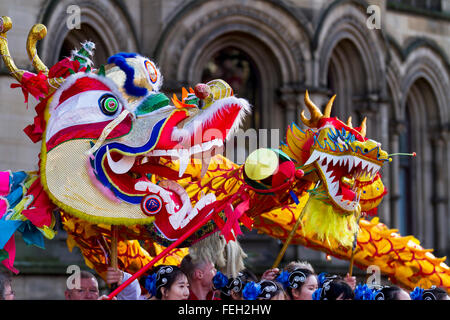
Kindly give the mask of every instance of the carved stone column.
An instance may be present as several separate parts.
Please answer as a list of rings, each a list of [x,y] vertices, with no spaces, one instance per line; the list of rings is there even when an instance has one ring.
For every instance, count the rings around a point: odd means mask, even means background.
[[[301,108],[300,104],[301,104],[299,95],[300,95],[301,90],[300,86],[283,86],[278,90],[279,96],[279,101],[283,111],[284,111],[283,123],[280,128],[280,130],[285,130],[289,124],[293,122],[298,123],[299,117],[298,109]]]
[[[400,224],[399,216],[398,201],[400,197],[399,182],[399,161],[393,161],[388,164],[388,168],[382,170],[390,171],[390,184],[386,185],[388,190],[388,194],[385,199],[389,201],[390,211],[390,216],[389,221],[385,221],[390,225],[391,228],[398,228]],[[399,137],[404,131],[406,127],[403,121],[393,120],[390,124],[390,148],[389,153],[394,153],[399,151]]]
[[[431,138],[431,142],[433,150],[433,166],[434,170],[432,179],[433,183],[433,194],[431,199],[434,215],[434,245],[439,255],[444,255],[448,249],[448,244],[447,240],[448,236],[448,198],[447,193],[448,187],[448,159],[445,154],[446,142],[447,141],[445,132],[440,132]]]

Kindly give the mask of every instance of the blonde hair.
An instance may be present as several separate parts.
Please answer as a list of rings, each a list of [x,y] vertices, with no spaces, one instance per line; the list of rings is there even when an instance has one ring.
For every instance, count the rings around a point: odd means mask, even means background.
[[[238,273],[245,269],[244,260],[247,256],[240,245],[238,241],[230,240],[227,243],[223,236],[218,232],[217,232],[196,243],[189,248],[189,254],[194,264],[198,265],[202,263],[209,262],[213,263],[220,271],[228,276],[233,278],[237,277]]]
[[[311,271],[311,273],[315,274],[314,268],[312,266],[309,262],[305,261],[291,261],[286,265],[284,269],[289,272],[291,273],[292,272],[296,269],[305,269]]]

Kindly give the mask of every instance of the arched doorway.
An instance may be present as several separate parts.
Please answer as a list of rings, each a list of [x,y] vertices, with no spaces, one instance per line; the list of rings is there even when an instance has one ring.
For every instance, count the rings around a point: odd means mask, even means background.
[[[136,33],[134,29],[127,13],[123,8],[114,4],[114,1],[107,1],[103,0],[99,1],[79,0],[75,1],[67,0],[49,1],[42,11],[40,22],[46,26],[50,34],[38,43],[40,55],[45,64],[49,67],[58,62],[59,58],[70,56],[70,51],[76,48],[80,48],[80,43],[88,40],[94,42],[97,50],[93,57],[95,65],[105,64],[108,56],[121,51],[128,52],[137,52],[138,44]],[[69,16],[67,11],[68,7],[74,5],[80,9],[80,25],[73,28],[66,23]]]
[[[397,213],[400,217],[400,228],[404,228],[405,233],[419,235],[430,247],[434,247],[433,230],[435,230],[435,219],[437,211],[437,205],[432,198],[441,191],[436,189],[439,178],[439,171],[440,161],[436,156],[439,151],[434,142],[433,132],[438,132],[439,107],[433,88],[428,80],[423,77],[418,77],[412,83],[406,95],[403,116],[404,128],[399,137],[399,152],[410,152],[415,151],[418,155],[416,159],[406,158],[399,159],[400,163],[399,193],[400,201]],[[410,203],[410,206],[402,206],[401,203]]]
[[[63,41],[58,60],[60,60],[66,57],[70,57],[72,51],[77,50],[81,47],[81,43],[85,41],[90,41],[95,43],[95,49],[93,57],[92,55],[93,66],[98,68],[102,64],[106,64],[108,57],[112,54],[108,49],[101,37],[96,30],[89,25],[84,23],[85,24],[81,24],[80,29],[74,29],[69,32]]]
[[[332,112],[332,116],[336,116],[340,119],[345,122],[350,115],[353,118],[355,127],[359,125],[355,120],[361,121],[364,115],[358,110],[362,102],[362,98],[367,94],[367,84],[365,80],[367,78],[366,70],[361,55],[359,51],[352,41],[343,38],[334,48],[329,61],[327,77],[327,86],[332,93],[336,94],[336,98]]]
[[[260,94],[261,86],[259,72],[255,63],[247,53],[240,49],[232,46],[230,46],[217,51],[205,65],[201,77],[201,82],[205,83],[214,79],[222,79],[228,83],[233,88],[234,96],[243,97],[252,103],[253,107],[252,114],[248,116],[242,126],[243,130],[251,128],[258,129],[261,127]]]

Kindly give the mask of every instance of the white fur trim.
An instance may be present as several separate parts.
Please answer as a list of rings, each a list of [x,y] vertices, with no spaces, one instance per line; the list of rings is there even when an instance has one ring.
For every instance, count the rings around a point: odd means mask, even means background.
[[[225,106],[235,104],[241,106],[241,109],[237,117],[230,128],[226,138],[224,140],[228,139],[241,125],[246,115],[251,113],[251,108],[247,100],[241,98],[237,98],[233,96],[219,100],[214,103],[208,108],[204,110],[199,114],[194,117],[187,125],[180,129],[175,127],[173,131],[171,137],[173,141],[185,140],[191,137],[194,133],[201,125],[206,126],[213,120],[215,115],[220,113],[224,108]]]

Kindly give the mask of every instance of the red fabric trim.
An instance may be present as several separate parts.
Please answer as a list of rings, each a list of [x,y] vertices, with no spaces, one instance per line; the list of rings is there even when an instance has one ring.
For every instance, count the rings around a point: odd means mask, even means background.
[[[46,123],[44,118],[44,112],[48,102],[48,99],[53,95],[50,95],[43,99],[40,103],[36,105],[35,110],[37,114],[34,118],[34,123],[29,125],[23,130],[31,140],[35,143],[36,143],[42,139],[42,135],[46,127]]]
[[[8,258],[4,259],[2,262],[4,266],[12,272],[16,274],[20,273],[18,272],[20,271],[13,267],[14,262],[16,253],[15,240],[14,233],[12,236],[4,246],[4,250],[8,252]]]
[[[29,72],[25,72],[22,77],[20,84],[13,83],[10,87],[13,88],[21,87],[25,99],[25,103],[28,103],[28,94],[30,94],[36,99],[44,98],[48,93],[49,88],[48,86],[47,77],[41,70],[37,75]]]
[[[73,139],[85,138],[96,139],[100,136],[103,130],[111,121],[105,121],[103,122],[77,125],[62,129],[53,136],[47,143],[47,150],[49,151],[58,145],[66,141]],[[132,125],[131,117],[127,115],[127,118],[114,128],[108,136],[107,140],[108,140],[122,136],[130,132]]]
[[[352,128],[348,126],[341,121],[335,117],[331,118],[323,118],[319,121],[319,125],[318,127],[320,128],[329,123],[333,126],[338,130],[342,129],[343,128],[347,131],[351,132],[356,138],[359,141],[363,141],[361,142],[368,140],[368,138],[363,137],[360,133],[360,127],[356,127]]]
[[[66,78],[71,75],[69,69],[71,69],[75,72],[78,72],[80,68],[80,64],[78,60],[72,60],[69,58],[64,58],[64,59],[55,64],[54,66],[49,69],[48,76],[50,78],[55,78],[62,77]]]
[[[176,146],[181,147],[178,141],[173,141],[171,137],[174,127],[180,122],[184,120],[188,117],[186,111],[175,111],[169,118],[164,125],[157,144],[154,148],[154,150],[165,150],[174,149]]]
[[[41,184],[40,178],[36,179],[28,190],[27,195],[33,195],[34,199],[33,203],[31,204],[29,208],[22,211],[22,214],[29,219],[31,223],[37,227],[41,228],[45,226],[50,226],[52,222],[52,212],[56,207],[50,200],[43,188]]]

